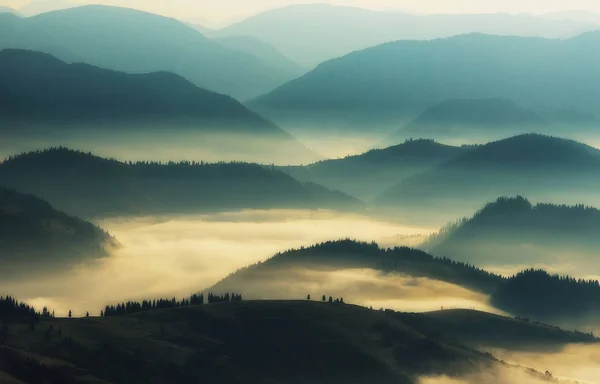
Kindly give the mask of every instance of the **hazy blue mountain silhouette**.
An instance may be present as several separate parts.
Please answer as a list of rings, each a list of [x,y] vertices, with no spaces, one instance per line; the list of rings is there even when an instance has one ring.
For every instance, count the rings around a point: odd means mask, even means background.
[[[411,176],[450,159],[470,149],[466,147],[459,147],[441,144],[431,140],[416,139],[418,140],[407,140],[401,144],[382,149],[374,149],[365,153],[340,159],[326,160],[304,166],[280,167],[281,170],[302,181],[311,181],[335,189],[341,190],[362,199],[369,199],[384,191],[404,178]]]
[[[379,196],[374,202],[382,206],[421,210],[438,210],[443,207],[445,211],[461,215],[501,196],[525,195],[533,199],[546,201],[585,202],[594,201],[595,191],[600,185],[600,150],[575,141],[534,134],[526,134],[490,143],[473,149],[435,167],[403,180]]]
[[[359,211],[364,208],[361,202],[340,192],[333,191],[312,183],[301,183],[288,175],[271,167],[245,163],[193,163],[187,162],[162,164],[150,162],[126,163],[64,148],[54,148],[48,150],[33,152],[9,158],[0,164],[0,184],[38,195],[65,211],[83,217],[94,217],[128,215],[141,215],[169,213],[216,212],[226,210],[273,208],[323,208]]]
[[[475,32],[503,35],[532,36],[555,38],[566,38],[583,32],[597,29],[597,24],[589,21],[547,20],[530,15],[494,14],[428,15],[415,15],[398,12],[373,11],[357,8],[324,4],[302,4],[267,11],[215,32],[218,36],[248,35],[269,43],[296,62],[309,67],[330,59],[347,54],[353,51],[396,40],[425,40]]]
[[[598,209],[581,205],[568,206],[543,203],[533,204],[522,196],[509,198],[503,197],[477,211],[472,217],[463,219],[447,226],[429,240],[423,247],[434,254],[480,265],[540,264],[545,263],[559,264],[566,261],[563,256],[569,254],[569,264],[575,262],[583,271],[599,267],[596,255],[600,241],[596,235],[600,229],[600,213]]]
[[[448,100],[428,108],[415,119],[400,130],[397,136],[418,135],[430,137],[451,136],[462,134],[493,134],[506,136],[512,134],[519,134],[535,132],[545,132],[550,128],[547,122],[533,112],[521,108],[510,100],[497,98],[489,99],[462,99]]]
[[[17,16],[21,16],[21,14],[17,11],[11,8],[4,6],[0,6],[0,14],[5,13],[9,13]]]
[[[404,119],[412,118],[431,106],[451,99],[477,99],[500,98],[509,99],[526,109],[533,109],[542,106],[565,109],[574,109],[587,113],[597,113],[600,89],[591,85],[600,82],[600,73],[598,69],[600,32],[593,32],[566,40],[555,40],[539,38],[472,34],[428,41],[399,41],[385,44],[349,54],[341,58],[327,61],[308,73],[249,103],[254,108],[272,117],[289,123],[306,121],[343,122],[350,125],[357,121],[373,130],[378,124],[397,124]]]
[[[6,278],[8,273],[22,275],[25,270],[33,275],[43,269],[65,268],[69,265],[91,259],[107,256],[110,249],[118,245],[114,239],[100,228],[92,224],[70,216],[56,210],[46,202],[34,196],[19,193],[11,189],[0,188],[0,242],[2,249],[0,256],[3,278]]]
[[[247,36],[227,36],[214,38],[211,40],[226,47],[253,55],[265,63],[282,71],[289,74],[290,78],[294,78],[299,76],[306,72],[307,70],[281,53],[271,45],[253,37]]]
[[[95,5],[90,5],[45,13],[28,18],[15,20],[13,15],[0,15],[0,48],[13,48],[30,49],[49,53],[67,61],[82,61],[105,68],[134,73],[169,71],[183,76],[198,86],[243,99],[259,95],[295,77],[276,67],[270,66],[254,56],[247,53],[227,48],[206,38],[197,30],[177,20],[132,9]]]
[[[67,64],[48,54],[30,51],[6,49],[0,52],[0,120],[3,124],[0,129],[18,133],[21,128],[41,128],[55,132],[71,129],[91,132],[97,130],[110,131],[117,135],[123,135],[129,132],[149,135],[139,137],[139,141],[149,141],[154,138],[149,133],[184,131],[204,133],[206,137],[227,137],[236,134],[228,141],[241,141],[236,151],[247,153],[250,160],[260,157],[261,161],[278,161],[284,154],[292,158],[297,157],[304,160],[319,158],[280,128],[251,111],[232,98],[197,87],[180,76],[165,71],[146,74],[128,74],[100,68],[85,64]],[[204,144],[201,140],[198,144],[199,151]],[[219,150],[214,143],[212,150]]]

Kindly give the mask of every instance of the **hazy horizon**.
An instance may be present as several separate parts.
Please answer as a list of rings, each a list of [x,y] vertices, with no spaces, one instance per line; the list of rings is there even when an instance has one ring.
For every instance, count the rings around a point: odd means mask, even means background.
[[[99,4],[131,8],[182,19],[213,28],[221,28],[266,11],[293,5],[310,4],[327,4],[335,6],[346,6],[378,11],[389,11],[419,14],[472,14],[495,13],[530,14],[545,14],[549,13],[579,11],[600,13],[600,3],[592,0],[570,0],[539,1],[493,0],[458,0],[451,3],[440,0],[323,0],[319,1],[307,0],[255,0],[251,2],[240,0],[227,0],[213,1],[205,0],[198,2],[187,0],[174,0],[167,3],[156,0],[145,1],[137,0],[0,0],[0,5],[14,9],[23,13],[27,16],[52,10],[82,5]]]

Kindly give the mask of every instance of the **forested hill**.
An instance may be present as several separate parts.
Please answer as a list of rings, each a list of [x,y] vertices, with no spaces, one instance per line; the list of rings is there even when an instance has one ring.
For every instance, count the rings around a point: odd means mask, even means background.
[[[341,190],[362,199],[368,199],[374,197],[401,180],[432,167],[470,150],[471,148],[446,145],[427,139],[409,139],[400,144],[381,149],[374,149],[362,154],[350,156],[339,159],[326,160],[304,166],[280,167],[281,170],[302,181],[312,181],[332,188]]]
[[[99,227],[56,210],[46,202],[34,196],[20,193],[13,190],[0,187],[0,243],[1,247],[0,258],[1,269],[3,274],[21,272],[27,270],[34,275],[36,272],[35,268],[43,267],[48,269],[57,268],[63,268],[71,264],[96,258],[108,256],[110,249],[118,245],[117,241]]]
[[[542,203],[534,204],[522,196],[515,197],[502,197],[480,209],[473,217],[463,219],[447,226],[431,238],[424,247],[432,253],[478,264],[524,262],[531,264],[560,259],[562,254],[569,254],[571,259],[580,262],[583,270],[588,266],[599,266],[596,255],[600,240],[596,235],[600,230],[600,210],[580,204],[572,206]]]
[[[297,289],[306,289],[319,280],[316,276],[343,270],[370,269],[384,275],[426,278],[453,284],[488,295],[497,308],[515,316],[526,316],[536,321],[569,326],[568,317],[579,317],[583,320],[577,324],[583,327],[597,326],[596,316],[600,311],[600,288],[597,281],[578,280],[568,277],[553,276],[543,271],[525,271],[510,278],[505,278],[478,268],[470,264],[433,256],[422,251],[406,247],[382,248],[374,243],[365,243],[348,240],[326,242],[305,248],[295,249],[277,254],[266,261],[238,270],[209,289],[213,292],[240,292],[247,298],[279,298],[288,293],[302,294]],[[327,280],[332,288],[336,279],[344,279],[343,275],[332,274]],[[565,290],[553,301],[552,292],[558,289]],[[529,289],[538,282],[542,283],[537,289]],[[547,292],[540,287],[548,287]]]
[[[363,203],[340,192],[332,191],[316,184],[299,182],[286,174],[271,167],[245,163],[218,163],[174,162],[166,163],[146,162],[126,163],[64,148],[55,148],[11,157],[0,164],[0,184],[38,195],[65,211],[82,217],[99,216],[210,212],[226,210],[273,208],[291,208],[363,210]]]
[[[534,199],[543,200],[551,196],[555,200],[561,198],[585,202],[591,200],[600,184],[600,150],[575,141],[536,134],[525,134],[489,143],[475,148],[436,166],[399,182],[378,197],[375,202],[381,206],[411,209],[438,210],[464,215],[499,196],[522,194]]]

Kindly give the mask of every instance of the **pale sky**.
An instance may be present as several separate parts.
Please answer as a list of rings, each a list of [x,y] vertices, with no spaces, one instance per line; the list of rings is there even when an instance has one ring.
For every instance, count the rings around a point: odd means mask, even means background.
[[[43,3],[55,5],[69,2],[75,4],[104,4],[136,8],[169,16],[191,20],[202,21],[211,25],[221,25],[233,22],[263,11],[269,9],[295,4],[308,3],[328,3],[336,5],[346,5],[379,10],[384,9],[388,10],[393,9],[418,13],[491,13],[498,12],[521,13],[542,13],[572,10],[586,10],[600,13],[600,0],[324,0],[320,1],[310,0],[33,0],[37,3]],[[0,5],[7,6],[18,10],[32,1],[28,0],[0,0]]]

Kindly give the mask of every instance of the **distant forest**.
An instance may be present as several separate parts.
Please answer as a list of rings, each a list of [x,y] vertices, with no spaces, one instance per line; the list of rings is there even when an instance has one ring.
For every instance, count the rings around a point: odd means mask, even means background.
[[[597,234],[600,230],[600,210],[582,204],[570,206],[541,203],[534,205],[527,199],[521,196],[514,197],[502,197],[480,209],[470,218],[464,218],[445,227],[427,240],[423,247],[434,254],[477,263],[493,261],[500,262],[520,259],[532,262],[543,260],[547,261],[559,254],[568,254],[573,258],[587,264],[595,262],[596,249],[600,244]]]
[[[313,183],[302,183],[271,166],[235,162],[229,163],[179,162],[124,162],[99,157],[91,154],[60,147],[13,156],[0,163],[0,184],[40,196],[64,211],[83,217],[205,212],[257,208],[319,208],[349,210],[363,210],[363,203],[338,191],[333,191]]]

